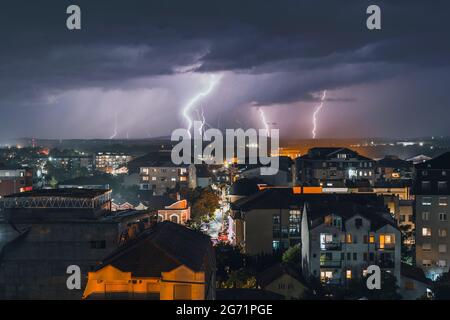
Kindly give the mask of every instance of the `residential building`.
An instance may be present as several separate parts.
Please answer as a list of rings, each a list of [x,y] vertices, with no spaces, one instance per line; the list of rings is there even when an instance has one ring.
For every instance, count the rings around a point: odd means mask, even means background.
[[[425,297],[431,297],[432,281],[426,277],[422,269],[402,262],[401,265],[401,279],[399,287],[399,292],[403,300],[414,300],[421,299]]]
[[[141,233],[136,239],[125,244],[103,260],[101,265],[94,271],[88,273],[88,281],[83,294],[83,299],[145,299],[168,300],[202,300],[215,298],[215,257],[210,237],[166,220]]]
[[[0,224],[1,233],[9,236],[5,239],[2,235],[0,262],[0,298],[7,299],[80,299],[82,295],[81,290],[68,290],[66,283],[68,277],[67,270],[70,265],[80,266],[82,286],[86,284],[87,272],[93,269],[101,260],[118,246],[121,233],[125,232],[130,222],[123,224],[113,219],[110,214],[111,190],[56,189],[33,191],[9,195],[2,198],[0,206],[4,209],[6,222]]]
[[[413,163],[410,161],[403,160],[395,156],[390,155],[376,162],[376,174],[377,180],[385,181],[389,181],[394,180],[394,181],[401,180],[411,180],[413,175]]]
[[[174,164],[170,161],[163,161],[157,160],[140,167],[140,190],[148,190],[157,195],[162,195],[166,193],[170,190],[178,187],[183,188],[183,187],[194,188],[197,186],[196,181],[196,170],[195,165],[183,165],[185,164],[177,165]]]
[[[302,217],[301,235],[302,261],[302,270],[305,278],[316,277],[325,285],[344,285],[353,279],[360,278],[366,274],[368,265],[377,265],[383,270],[390,273],[400,282],[401,244],[401,234],[394,221],[387,212],[373,202],[362,203],[358,204],[355,198],[342,198],[337,201],[307,202],[304,207]]]
[[[415,236],[416,244],[416,266],[422,268],[428,278],[434,279],[439,275],[449,270],[450,256],[450,224],[449,220],[450,216],[450,151],[433,159],[415,165],[415,179],[414,183],[415,205],[415,214],[416,232]]]
[[[279,263],[268,268],[256,276],[257,284],[258,288],[278,294],[282,295],[286,300],[301,299],[305,297],[308,288],[304,279],[300,272],[296,271],[291,266]]]
[[[93,159],[92,155],[53,155],[49,157],[41,157],[40,160],[48,160],[50,164],[57,168],[66,169],[77,169],[84,168],[92,172],[94,163],[93,164]]]
[[[301,156],[296,159],[297,181],[300,185],[307,186],[312,186],[341,187],[345,186],[349,183],[361,181],[367,181],[368,185],[373,185],[375,178],[375,161],[347,148],[330,148],[317,147],[309,150],[307,154]]]
[[[111,173],[116,172],[117,169],[122,167],[132,160],[132,156],[124,153],[110,152],[99,152],[95,154],[95,170],[107,173]]]
[[[31,169],[22,167],[14,166],[0,166],[0,197],[11,194],[16,193],[32,190],[33,186],[33,173]]]

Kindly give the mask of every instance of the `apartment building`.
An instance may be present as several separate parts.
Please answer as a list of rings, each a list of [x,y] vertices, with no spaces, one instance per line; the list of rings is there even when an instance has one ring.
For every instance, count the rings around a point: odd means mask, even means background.
[[[165,194],[169,190],[176,188],[177,186],[182,187],[194,188],[197,186],[196,177],[196,169],[195,165],[176,165],[169,161],[162,161],[156,160],[140,167],[139,171],[140,179],[140,190],[148,190],[157,195]]]
[[[416,265],[423,269],[428,278],[434,279],[439,275],[449,270],[450,256],[450,224],[449,220],[450,214],[450,151],[431,160],[421,163],[415,165],[415,179],[414,183],[415,205],[415,214],[416,232],[415,236],[416,244]]]
[[[320,147],[310,149],[308,153],[296,159],[297,181],[300,184],[306,186],[328,186],[332,187],[345,186],[353,182],[366,181],[372,186],[375,180],[375,161],[347,148],[327,148]]]
[[[124,166],[132,160],[132,156],[127,154],[114,152],[99,152],[95,154],[95,166],[96,170],[101,172],[112,173],[119,168]]]
[[[344,285],[350,280],[364,276],[369,265],[378,265],[381,269],[391,273],[400,281],[401,245],[401,234],[394,221],[387,212],[380,211],[381,207],[376,207],[371,204],[365,205],[357,204],[349,199],[341,199],[340,201],[324,203],[316,202],[310,202],[306,203],[303,210],[301,231],[302,257],[302,267],[303,273],[306,278],[313,276],[319,278],[324,285]]]

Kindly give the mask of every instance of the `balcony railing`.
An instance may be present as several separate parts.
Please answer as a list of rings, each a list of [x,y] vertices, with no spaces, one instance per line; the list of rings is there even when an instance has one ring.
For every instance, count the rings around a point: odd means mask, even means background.
[[[342,260],[321,260],[320,262],[320,266],[323,267],[333,267],[333,268],[337,267],[341,267]]]
[[[395,244],[385,244],[382,246],[381,247],[379,243],[376,244],[376,248],[377,250],[386,251],[394,251],[395,249]]]
[[[322,251],[326,251],[341,250],[342,248],[342,244],[339,242],[334,242],[330,243],[322,243],[321,245],[321,249]]]

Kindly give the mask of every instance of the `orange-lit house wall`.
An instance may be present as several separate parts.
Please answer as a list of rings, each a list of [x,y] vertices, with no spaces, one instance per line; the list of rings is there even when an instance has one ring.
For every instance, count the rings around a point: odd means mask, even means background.
[[[108,293],[128,293],[131,299],[134,294],[160,293],[160,300],[174,300],[175,296],[175,285],[185,285],[190,286],[190,300],[205,300],[205,276],[203,272],[195,272],[185,266],[180,266],[175,269],[168,272],[162,272],[161,277],[135,277],[129,272],[124,272],[110,265],[109,265],[97,271],[88,273],[88,281],[83,295],[83,299],[89,298],[90,294],[105,295],[106,298]]]

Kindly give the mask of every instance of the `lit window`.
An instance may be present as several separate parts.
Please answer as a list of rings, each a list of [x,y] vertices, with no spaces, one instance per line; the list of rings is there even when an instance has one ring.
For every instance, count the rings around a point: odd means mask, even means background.
[[[429,243],[425,243],[423,244],[422,245],[422,250],[425,251],[431,251],[431,244]]]
[[[375,237],[372,233],[369,237],[369,243],[375,243]]]
[[[142,179],[144,181],[148,181],[149,179],[149,177],[147,176],[143,176]]]
[[[432,201],[431,197],[423,197],[422,201],[422,205],[424,206],[428,206],[432,205]]]
[[[439,206],[446,206],[448,205],[448,201],[447,197],[439,197]]]
[[[171,178],[171,181],[176,181],[176,178]]]
[[[158,179],[156,177],[152,177],[152,181],[156,181]]]
[[[439,260],[438,262],[438,266],[441,267],[447,267],[447,260]]]
[[[346,235],[346,243],[352,243],[352,235],[348,233]]]
[[[431,236],[431,228],[422,228],[422,236]]]
[[[351,270],[347,270],[346,273],[346,279],[352,279],[352,271]]]
[[[430,267],[432,263],[432,261],[430,260],[422,260],[422,265],[425,267]]]
[[[438,232],[439,237],[446,237],[447,235],[447,230],[445,229],[439,229]]]

